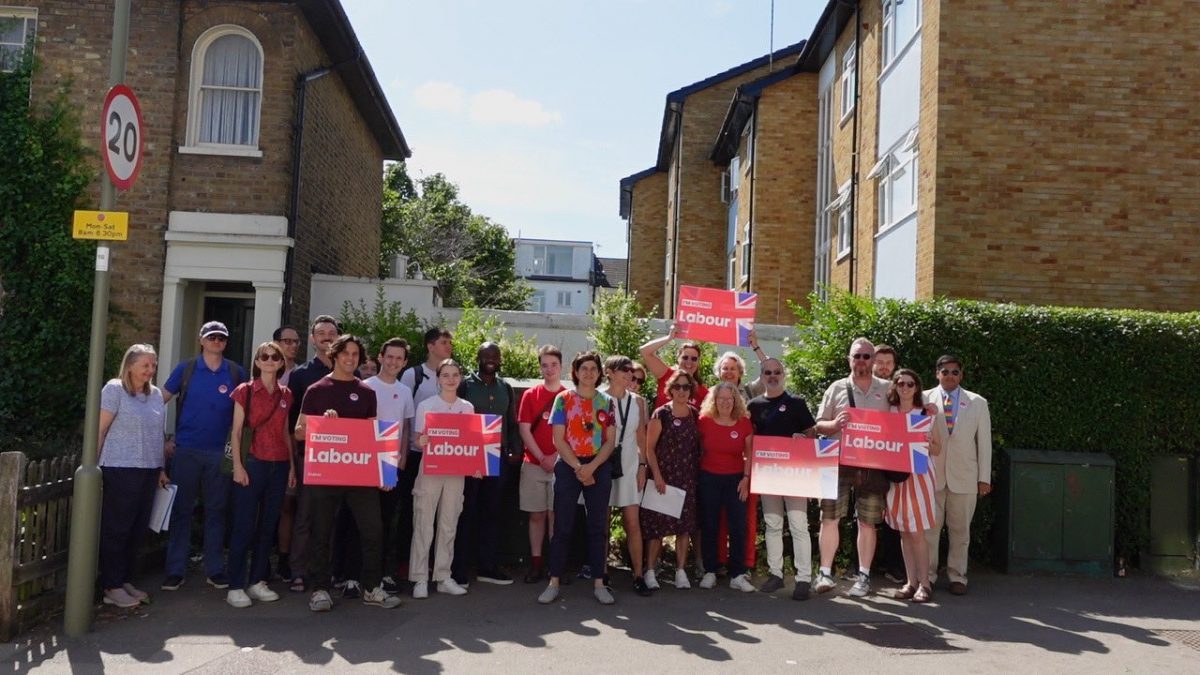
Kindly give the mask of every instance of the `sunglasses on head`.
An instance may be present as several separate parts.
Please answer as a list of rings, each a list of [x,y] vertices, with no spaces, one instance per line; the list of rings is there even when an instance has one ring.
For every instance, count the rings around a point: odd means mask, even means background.
[[[941,375],[956,376],[960,375],[961,370],[957,369],[944,368],[939,371]]]
[[[277,353],[269,353],[265,352],[257,355],[257,360],[262,361],[283,361],[283,356]]]
[[[873,358],[873,354],[860,353],[852,354],[852,358],[856,360],[869,360]]]
[[[782,369],[776,369],[774,370],[763,370],[761,375],[768,376],[776,376],[784,374]]]
[[[916,383],[911,381],[897,381],[895,386],[902,388],[914,388],[916,385]]]

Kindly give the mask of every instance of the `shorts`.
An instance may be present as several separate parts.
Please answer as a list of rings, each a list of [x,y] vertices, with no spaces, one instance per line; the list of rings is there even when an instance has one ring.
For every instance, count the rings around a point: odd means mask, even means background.
[[[533,513],[550,511],[554,510],[554,476],[542,469],[540,465],[522,461],[519,482],[519,507],[521,511]]]
[[[883,513],[886,496],[882,494],[863,493],[855,494],[855,509],[857,519],[869,525],[877,525],[883,522]],[[820,503],[822,520],[840,520],[848,515],[850,497],[853,488],[849,482],[839,480],[839,491],[837,500],[822,499]]]

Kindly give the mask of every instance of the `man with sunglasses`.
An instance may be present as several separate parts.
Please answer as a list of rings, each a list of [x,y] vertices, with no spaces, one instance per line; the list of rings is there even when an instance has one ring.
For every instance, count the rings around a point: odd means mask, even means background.
[[[943,355],[937,360],[935,368],[939,386],[924,392],[925,401],[937,407],[938,413],[944,415],[950,436],[943,451],[934,458],[937,489],[934,511],[935,527],[925,531],[930,552],[930,582],[935,583],[938,564],[938,547],[943,523],[948,528],[949,546],[946,565],[951,594],[964,596],[967,592],[967,573],[970,526],[978,499],[991,493],[991,430],[988,403],[985,398],[960,386],[964,371],[961,360],[957,356]]]
[[[298,331],[290,325],[285,325],[278,328],[273,332],[272,339],[282,347],[285,363],[278,380],[279,384],[286,387],[289,382],[291,373],[296,367],[296,362],[301,341]]]
[[[792,598],[799,601],[807,600],[810,595],[812,575],[812,549],[808,523],[808,502],[806,498],[763,494],[759,497],[763,508],[769,576],[759,590],[766,593],[772,593],[784,587],[783,572],[783,522],[786,514],[793,544],[793,562],[796,572]],[[774,358],[768,358],[762,361],[761,377],[766,388],[763,394],[752,399],[747,406],[755,436],[796,437],[811,435],[815,422],[804,399],[793,396],[785,390],[786,374],[782,362]]]
[[[888,483],[880,471],[842,466],[839,470],[839,492],[837,500],[821,499],[820,568],[813,590],[824,594],[837,586],[832,574],[832,566],[840,541],[839,523],[848,514],[850,501],[854,497],[857,532],[858,574],[848,594],[853,597],[864,597],[870,593],[870,573],[877,542],[876,526],[883,521],[883,511]],[[887,401],[888,381],[873,376],[874,344],[860,336],[852,342],[848,356],[850,375],[831,384],[825,392],[817,417],[816,432],[826,437],[839,438],[849,419],[849,408],[854,407],[886,412],[890,409]]]
[[[245,370],[222,356],[230,335],[225,325],[217,320],[204,323],[199,333],[201,354],[176,365],[162,388],[164,402],[177,396],[175,451],[170,463],[170,480],[178,487],[171,518],[165,568],[166,576],[161,588],[170,591],[177,590],[184,582],[191,539],[192,515],[197,497],[202,497],[204,513],[203,561],[209,584],[219,589],[228,589],[224,557],[226,506],[232,485],[230,476],[222,473],[221,466],[233,419],[233,401],[229,395],[245,378]]]

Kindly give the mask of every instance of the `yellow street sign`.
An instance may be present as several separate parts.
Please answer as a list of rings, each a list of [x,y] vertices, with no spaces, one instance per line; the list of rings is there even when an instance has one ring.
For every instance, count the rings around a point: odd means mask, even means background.
[[[88,211],[78,210],[74,212],[72,238],[79,239],[124,241],[128,239],[128,212],[98,211]]]

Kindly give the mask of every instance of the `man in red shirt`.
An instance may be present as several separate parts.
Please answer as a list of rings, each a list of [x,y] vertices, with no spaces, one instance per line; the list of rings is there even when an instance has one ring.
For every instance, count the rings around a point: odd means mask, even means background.
[[[531,550],[531,568],[523,580],[527,583],[535,583],[544,580],[543,548],[547,525],[553,533],[553,514],[554,498],[553,489],[554,467],[558,457],[553,441],[550,416],[555,396],[564,389],[561,380],[562,354],[554,345],[545,345],[538,349],[539,366],[544,382],[525,391],[521,399],[518,414],[519,432],[525,447],[524,461],[521,467],[519,485],[520,509],[529,514],[529,538]]]

